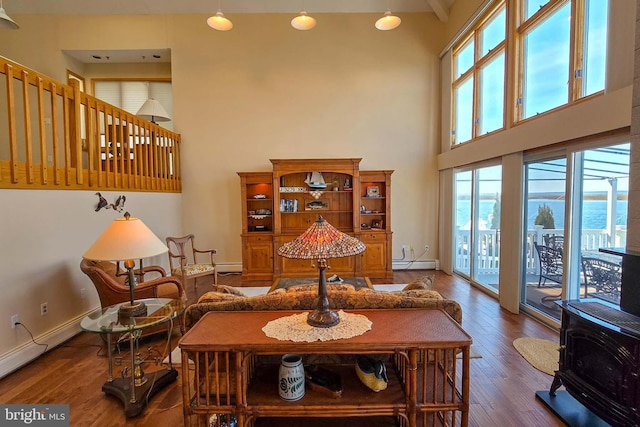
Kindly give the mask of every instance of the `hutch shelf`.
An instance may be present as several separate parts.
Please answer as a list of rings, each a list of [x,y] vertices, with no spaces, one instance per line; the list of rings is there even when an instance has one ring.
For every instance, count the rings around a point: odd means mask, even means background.
[[[318,274],[310,261],[282,258],[275,255],[279,246],[294,239],[303,232],[321,215],[336,228],[363,241],[368,249],[359,256],[329,260],[330,273],[346,277],[362,276],[392,279],[391,260],[392,241],[391,220],[391,170],[359,171],[360,158],[339,159],[271,159],[273,172],[240,172],[242,200],[242,234],[243,280],[272,280],[279,277],[313,277]],[[324,181],[319,184],[309,184],[310,180],[319,178]]]

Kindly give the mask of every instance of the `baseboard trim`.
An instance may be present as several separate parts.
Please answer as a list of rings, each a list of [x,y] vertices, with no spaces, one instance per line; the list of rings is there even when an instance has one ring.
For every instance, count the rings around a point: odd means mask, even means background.
[[[0,379],[4,377],[41,356],[43,354],[43,346],[36,344],[31,340],[0,356]],[[42,344],[47,344],[47,352],[77,335],[81,332],[80,323],[81,319],[96,310],[90,310],[45,333],[33,338],[35,341]],[[18,324],[17,328],[22,327]],[[28,335],[25,329],[25,334]]]
[[[232,262],[228,263],[217,263],[218,270],[220,273],[227,272],[242,272],[242,263]]]
[[[392,269],[395,270],[439,270],[440,266],[439,264],[439,260],[425,260],[405,261],[401,261],[397,260],[392,262]]]

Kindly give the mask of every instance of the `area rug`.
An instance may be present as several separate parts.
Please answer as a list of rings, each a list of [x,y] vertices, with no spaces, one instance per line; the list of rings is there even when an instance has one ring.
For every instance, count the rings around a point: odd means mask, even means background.
[[[312,278],[276,278],[269,291],[271,292],[277,289],[285,289],[292,286],[297,286],[311,284],[318,286],[318,277],[314,277]],[[343,282],[332,282],[328,279],[332,276],[328,276],[326,284],[339,283],[352,285],[357,289],[365,287],[372,288],[373,287],[368,277],[340,277]]]
[[[482,356],[478,351],[472,344],[470,347],[470,354],[469,358],[472,359],[477,359],[482,358]],[[458,359],[462,359],[462,354],[461,352],[456,354],[456,358]]]
[[[524,337],[513,340],[513,345],[520,354],[535,368],[549,375],[555,375],[555,371],[558,370],[559,352],[559,343],[552,341],[538,338],[528,337]]]
[[[173,367],[179,367],[181,364],[181,350],[177,345],[171,353],[171,360]],[[169,364],[169,356],[166,356],[164,360],[163,359],[162,364],[167,365]],[[193,366],[193,361],[189,359],[189,364]]]

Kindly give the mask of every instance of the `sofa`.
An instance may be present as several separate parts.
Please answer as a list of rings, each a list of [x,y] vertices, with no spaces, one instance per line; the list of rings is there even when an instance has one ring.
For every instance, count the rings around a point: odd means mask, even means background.
[[[431,290],[432,280],[429,276],[411,281],[403,290],[392,292],[378,291],[368,288],[356,289],[353,285],[341,284],[327,284],[327,292],[330,308],[335,310],[344,309],[368,309],[377,308],[396,309],[417,308],[442,309],[461,325],[462,319],[462,309],[456,301],[443,298],[437,291]],[[317,306],[317,284],[309,284],[281,289],[277,289],[264,295],[247,296],[242,293],[241,289],[223,285],[216,285],[213,290],[204,294],[199,298],[198,302],[187,307],[185,314],[184,323],[187,330],[197,323],[200,318],[210,311],[267,310],[314,310]]]

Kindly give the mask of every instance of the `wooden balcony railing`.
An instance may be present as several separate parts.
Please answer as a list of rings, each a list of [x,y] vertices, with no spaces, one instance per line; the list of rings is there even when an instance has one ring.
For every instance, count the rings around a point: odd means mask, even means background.
[[[61,83],[0,56],[0,77],[4,76],[5,84],[0,84],[0,189],[70,189],[181,192],[180,149],[180,135],[163,128],[82,92],[74,81],[71,85]]]

